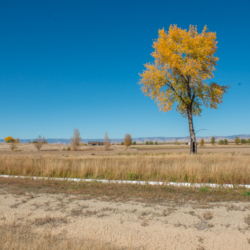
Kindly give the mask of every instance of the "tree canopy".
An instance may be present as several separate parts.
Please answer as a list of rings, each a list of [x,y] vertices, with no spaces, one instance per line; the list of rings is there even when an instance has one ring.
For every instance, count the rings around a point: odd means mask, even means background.
[[[168,111],[172,110],[174,103],[177,103],[176,110],[186,117],[187,106],[192,104],[192,115],[200,115],[202,110],[201,106],[216,108],[218,104],[222,103],[222,98],[228,86],[221,86],[214,82],[210,83],[205,81],[214,77],[213,72],[219,59],[218,57],[214,55],[217,49],[216,33],[208,31],[206,25],[200,35],[198,34],[197,27],[190,25],[189,31],[183,30],[175,25],[171,25],[168,32],[163,29],[159,30],[159,37],[153,44],[154,51],[152,55],[155,59],[154,63],[145,64],[146,69],[140,74],[141,78],[140,83],[142,86],[142,91],[157,102],[161,111]]]

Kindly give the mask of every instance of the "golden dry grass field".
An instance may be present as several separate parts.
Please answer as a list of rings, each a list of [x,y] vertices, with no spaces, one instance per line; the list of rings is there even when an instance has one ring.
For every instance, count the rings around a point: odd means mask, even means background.
[[[167,186],[129,185],[125,184],[77,183],[64,181],[0,178],[0,249],[101,249],[250,249],[250,190],[236,187],[232,189],[216,188],[180,188]],[[159,145],[148,146],[142,145],[134,146],[129,149],[116,145],[112,146],[109,151],[104,151],[102,147],[93,147],[83,146],[77,151],[62,151],[69,146],[48,144],[39,151],[31,144],[20,144],[18,149],[12,152],[6,144],[0,144],[0,174],[38,176],[92,178],[97,178],[119,180],[141,180],[216,183],[250,184],[250,146],[205,146],[198,149],[198,156],[189,156],[189,146]]]
[[[176,182],[206,183],[229,184],[250,184],[250,146],[224,147],[217,146],[203,147],[199,149],[199,154],[191,157],[188,153],[188,146],[179,148],[178,146],[140,146],[129,148],[115,145],[111,147],[109,151],[104,151],[102,147],[82,147],[77,151],[62,151],[65,145],[46,145],[39,151],[29,144],[24,145],[20,145],[17,151],[9,151],[6,144],[0,146],[0,174],[51,177],[104,179],[113,180],[134,180]]]

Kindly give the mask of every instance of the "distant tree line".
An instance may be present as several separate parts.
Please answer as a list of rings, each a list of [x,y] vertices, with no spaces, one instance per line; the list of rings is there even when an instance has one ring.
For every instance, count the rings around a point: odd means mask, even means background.
[[[158,142],[156,140],[155,142],[151,141],[146,141],[145,144],[148,145],[155,145],[153,144],[158,145]]]
[[[234,141],[236,145],[243,144],[250,144],[250,139],[240,139],[240,138],[236,136],[234,140]],[[221,145],[228,145],[228,140],[226,139],[222,140],[219,140],[218,144]],[[211,140],[211,144],[213,144],[214,146],[215,142],[215,137],[212,137]]]

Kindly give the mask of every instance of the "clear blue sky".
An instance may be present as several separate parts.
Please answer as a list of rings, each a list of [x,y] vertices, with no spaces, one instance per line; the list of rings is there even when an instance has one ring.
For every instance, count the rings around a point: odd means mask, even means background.
[[[175,24],[186,30],[190,24],[197,25],[199,33],[206,24],[210,31],[217,32],[218,48],[217,56],[220,58],[214,80],[221,85],[231,85],[231,88],[225,96],[224,101],[217,110],[203,109],[202,116],[194,119],[195,130],[203,128],[208,130],[199,133],[200,136],[217,135],[250,134],[249,98],[250,94],[250,23],[249,19],[250,1],[200,1],[196,0],[184,1],[138,0],[114,1],[72,1],[56,0],[16,1],[1,1],[0,16],[0,138],[11,136],[21,138],[35,138],[40,135],[50,138],[70,138],[75,127],[80,130],[82,138],[103,138],[106,131],[111,138],[123,138],[125,133],[129,133],[134,137],[163,136],[188,136],[188,121],[174,110],[167,113],[159,112],[156,103],[143,95],[138,84],[140,72],[144,69],[144,64],[153,60],[151,56],[153,39],[157,39],[159,29],[163,28],[168,29],[171,24]]]

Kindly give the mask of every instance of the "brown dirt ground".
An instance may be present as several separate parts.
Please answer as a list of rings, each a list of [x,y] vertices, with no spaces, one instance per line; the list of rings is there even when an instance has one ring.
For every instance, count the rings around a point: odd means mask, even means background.
[[[0,225],[13,225],[17,228],[27,224],[34,234],[40,235],[44,232],[49,230],[54,235],[66,235],[70,238],[79,239],[84,237],[94,241],[97,240],[111,244],[118,249],[225,249],[250,249],[250,207],[249,198],[241,196],[243,200],[238,200],[237,195],[230,201],[222,200],[215,202],[209,201],[210,192],[199,195],[197,190],[184,189],[179,193],[178,189],[172,189],[172,196],[170,191],[159,192],[158,199],[154,199],[154,195],[149,195],[157,191],[157,187],[145,191],[144,187],[124,186],[118,188],[114,185],[86,184],[77,190],[77,184],[51,182],[49,186],[46,181],[18,180],[13,180],[0,179]],[[184,193],[188,194],[189,192],[197,194],[191,198],[185,198]],[[135,195],[137,189],[139,196],[128,195],[130,187]],[[120,189],[124,189],[124,196],[121,195]],[[62,189],[63,185],[67,189]],[[218,196],[214,192],[214,197]]]

